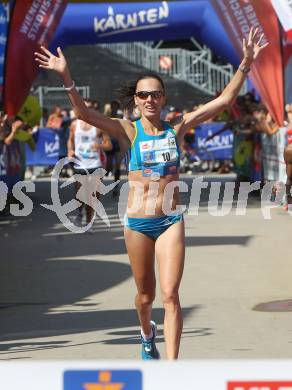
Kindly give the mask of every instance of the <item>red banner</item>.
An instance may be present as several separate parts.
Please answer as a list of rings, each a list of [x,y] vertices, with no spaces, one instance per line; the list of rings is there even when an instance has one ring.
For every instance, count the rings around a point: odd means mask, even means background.
[[[287,390],[291,389],[292,383],[291,381],[268,381],[262,382],[256,381],[250,382],[244,381],[246,382],[229,382],[227,388],[227,390]]]
[[[12,13],[9,29],[8,42],[5,67],[4,90],[4,109],[9,116],[15,115],[21,107],[29,93],[32,83],[36,76],[38,71],[38,67],[34,60],[34,52],[39,49],[40,45],[47,46],[51,40],[58,24],[67,4],[67,0],[23,0],[16,1]]]
[[[241,58],[243,54],[242,49],[242,41],[243,37],[247,37],[251,27],[257,27],[260,34],[264,32],[264,38],[261,43],[269,42],[269,45],[260,54],[253,65],[250,76],[253,83],[272,116],[279,126],[283,126],[284,114],[283,70],[279,25],[278,20],[270,0],[212,0],[212,3],[224,26],[228,34],[231,41]]]

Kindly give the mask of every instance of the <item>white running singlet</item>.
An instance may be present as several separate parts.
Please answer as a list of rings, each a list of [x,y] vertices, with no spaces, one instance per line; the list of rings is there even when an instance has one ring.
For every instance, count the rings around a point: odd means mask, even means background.
[[[78,165],[74,164],[74,169],[94,169],[102,167],[101,154],[100,150],[94,150],[94,146],[96,143],[100,143],[100,138],[97,137],[97,128],[93,126],[86,130],[81,127],[81,121],[77,119],[76,125],[74,142],[75,144],[75,156],[79,161]]]

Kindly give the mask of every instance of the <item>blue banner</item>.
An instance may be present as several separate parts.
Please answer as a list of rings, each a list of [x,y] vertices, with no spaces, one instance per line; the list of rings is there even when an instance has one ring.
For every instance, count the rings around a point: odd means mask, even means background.
[[[108,389],[117,390],[121,389],[126,390],[142,390],[143,385],[142,382],[142,372],[139,370],[111,370],[95,371],[93,370],[89,371],[83,370],[70,371],[72,370],[64,372],[64,390],[87,390]]]
[[[233,132],[228,129],[223,130],[225,131],[219,132],[225,127],[226,123],[220,122],[210,123],[202,124],[196,127],[195,132],[195,142],[194,146],[199,157],[203,160],[231,160],[233,155]]]
[[[195,137],[195,142],[193,146],[196,150],[200,158],[206,160],[216,159],[217,160],[231,160],[233,152],[233,133],[228,129],[208,140],[207,139],[222,129],[225,125],[225,123],[219,122],[203,124],[196,128]],[[38,134],[36,142],[36,148],[33,153],[27,145],[26,148],[26,166],[43,165],[54,165],[57,163],[59,156],[59,138],[58,134],[55,130],[47,128],[40,128]]]
[[[57,163],[59,156],[59,137],[56,131],[52,129],[46,128],[40,128],[38,132],[35,151],[32,152],[28,146],[26,146],[26,165],[29,166],[40,165],[38,166],[45,165],[54,165]]]
[[[63,36],[65,45],[72,43],[78,44],[83,43],[93,43],[131,41],[138,41],[168,39],[169,40],[189,37],[194,35],[194,31],[200,27],[200,17],[197,15],[202,15],[205,7],[204,1],[199,3],[187,1],[172,2],[162,1],[163,2],[133,3],[112,3],[86,4],[69,4],[66,9],[55,36],[55,40],[62,46],[62,34]]]
[[[7,13],[6,8],[7,7],[2,4],[0,4],[0,95],[2,95],[2,91],[4,79],[3,80],[4,74],[4,70],[5,54],[7,38]]]
[[[80,4],[68,4],[57,30],[51,47],[52,51],[58,46],[65,47],[72,44],[87,44],[142,41],[151,41],[187,39],[193,37],[209,47],[222,57],[235,64],[239,64],[239,59],[216,13],[208,0],[193,1],[127,2],[113,3],[107,2],[95,4],[84,3]]]

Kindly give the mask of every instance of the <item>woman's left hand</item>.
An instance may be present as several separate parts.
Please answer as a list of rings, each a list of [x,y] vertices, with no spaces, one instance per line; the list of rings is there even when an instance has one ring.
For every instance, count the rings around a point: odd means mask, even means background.
[[[249,34],[248,39],[244,38],[243,41],[243,47],[244,59],[251,63],[256,59],[261,50],[263,50],[269,43],[267,42],[262,45],[261,46],[261,42],[264,36],[264,34],[263,34],[258,38],[257,39],[258,28],[254,29],[253,26],[250,30]]]

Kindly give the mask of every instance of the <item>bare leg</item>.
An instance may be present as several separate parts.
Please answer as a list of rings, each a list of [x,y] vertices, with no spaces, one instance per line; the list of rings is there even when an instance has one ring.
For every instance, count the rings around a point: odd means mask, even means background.
[[[155,293],[156,285],[154,263],[154,247],[155,243],[152,239],[141,233],[125,228],[124,232],[126,245],[134,278],[137,288],[137,294],[135,299],[135,303],[142,330],[148,336],[151,332],[150,322],[151,318],[152,304],[155,298]]]
[[[159,266],[159,274],[163,303],[165,311],[164,326],[164,332],[166,347],[166,355],[168,359],[177,359],[178,357],[183,322],[179,297],[179,288],[183,272],[184,264],[185,247],[184,244],[184,221],[173,224],[156,240],[155,250]]]

